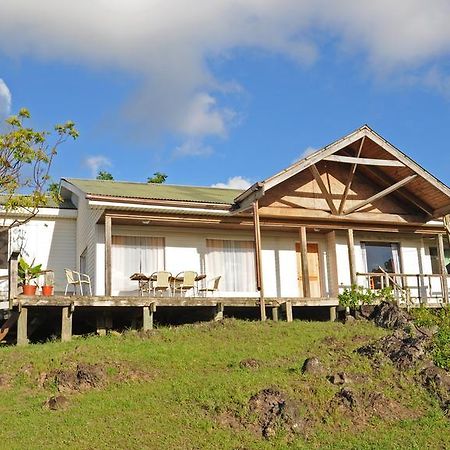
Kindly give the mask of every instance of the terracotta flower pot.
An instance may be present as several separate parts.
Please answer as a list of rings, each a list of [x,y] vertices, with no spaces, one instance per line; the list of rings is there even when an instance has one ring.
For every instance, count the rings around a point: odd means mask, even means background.
[[[24,296],[25,295],[32,296],[36,294],[37,286],[35,285],[23,285],[22,287]]]
[[[43,285],[42,288],[42,295],[45,296],[52,296],[53,294],[53,286],[51,285]]]

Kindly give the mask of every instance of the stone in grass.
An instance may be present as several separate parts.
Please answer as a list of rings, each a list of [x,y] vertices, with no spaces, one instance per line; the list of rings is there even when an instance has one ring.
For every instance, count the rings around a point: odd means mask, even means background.
[[[51,410],[60,410],[65,409],[68,405],[69,403],[68,398],[62,395],[57,395],[59,396],[54,396],[50,398],[45,402],[44,406]]]
[[[352,379],[344,372],[338,372],[327,377],[328,381],[333,384],[336,385],[341,385],[348,384],[352,383]]]
[[[311,357],[307,358],[304,362],[301,370],[302,374],[322,375],[325,371],[325,369],[322,364],[318,357]]]
[[[240,361],[239,365],[241,368],[248,369],[258,369],[261,365],[261,361],[258,360],[253,358],[248,358]]]

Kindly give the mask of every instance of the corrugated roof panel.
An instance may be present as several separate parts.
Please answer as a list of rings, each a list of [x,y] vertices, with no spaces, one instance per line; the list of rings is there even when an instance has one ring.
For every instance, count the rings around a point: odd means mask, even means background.
[[[103,196],[144,199],[194,202],[205,203],[225,204],[230,205],[234,203],[234,198],[244,191],[240,190],[208,187],[206,187],[172,185],[149,183],[139,183],[103,180],[89,180],[65,178],[67,182],[72,184],[87,194]]]

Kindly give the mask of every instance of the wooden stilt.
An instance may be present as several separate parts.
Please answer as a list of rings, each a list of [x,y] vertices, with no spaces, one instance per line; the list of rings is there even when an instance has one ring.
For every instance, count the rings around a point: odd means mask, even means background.
[[[260,316],[262,321],[266,320],[265,302],[264,295],[262,268],[261,245],[261,238],[259,218],[258,205],[257,199],[253,204],[254,235],[255,241],[255,258],[257,289],[260,294]]]
[[[331,322],[335,322],[337,318],[337,307],[331,307],[329,308],[330,316],[330,320]]]
[[[72,311],[70,307],[62,307],[61,310],[61,341],[66,342],[66,341],[70,341],[72,337]]]
[[[149,306],[145,307],[143,307],[143,325],[142,329],[145,331],[152,330],[154,325],[154,312],[156,311],[156,307],[155,303],[153,303]]]
[[[292,322],[293,320],[293,314],[292,305],[291,301],[287,301],[285,302],[286,314],[286,321],[288,322]]]
[[[278,321],[279,319],[279,308],[278,306],[274,306],[273,308],[272,306],[272,320],[274,321]]]
[[[224,316],[224,307],[223,303],[218,303],[214,308],[213,319],[214,321],[218,321],[223,320]]]
[[[28,308],[22,307],[19,313],[19,317],[17,323],[17,345],[27,345],[28,343],[27,327],[28,325]]]

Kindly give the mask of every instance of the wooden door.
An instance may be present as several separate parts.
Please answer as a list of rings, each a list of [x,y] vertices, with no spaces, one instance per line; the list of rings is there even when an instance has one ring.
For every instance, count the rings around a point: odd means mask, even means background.
[[[321,297],[320,263],[319,262],[319,249],[317,243],[308,243],[307,246],[308,268],[309,272],[309,281],[310,287],[311,297]],[[301,256],[300,243],[296,243],[297,263],[298,277],[298,281],[299,291],[300,297],[303,297],[303,284],[302,269]]]

